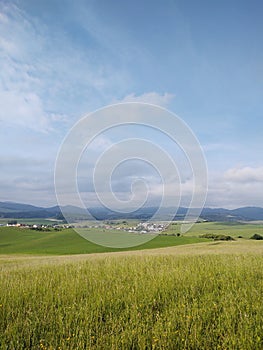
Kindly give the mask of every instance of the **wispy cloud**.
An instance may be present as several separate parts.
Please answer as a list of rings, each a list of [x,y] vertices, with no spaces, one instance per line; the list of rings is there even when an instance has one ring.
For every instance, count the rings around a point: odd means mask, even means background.
[[[140,95],[135,95],[137,94],[133,93],[126,95],[123,99],[116,101],[119,102],[123,102],[121,103],[130,102],[138,102],[147,103],[160,106],[167,107],[175,97],[175,95],[167,92],[163,93],[151,92],[147,92],[149,93],[144,93]]]
[[[1,109],[0,120],[11,125],[18,125],[40,131],[52,131],[58,122],[62,125],[68,123],[70,118],[75,120],[82,115],[111,101],[113,96],[127,81],[125,73],[120,67],[116,67],[106,60],[103,52],[96,52],[96,59],[94,55],[94,47],[82,44],[81,49],[74,37],[70,37],[66,33],[67,28],[55,27],[53,22],[51,28],[39,18],[32,17],[26,13],[14,3],[5,2],[0,8],[0,28],[1,32],[0,47],[1,78],[0,89]]]
[[[34,93],[13,91],[0,91],[0,100],[4,102],[1,103],[0,118],[0,122],[4,123],[11,125],[17,125],[32,129],[39,131],[50,131],[51,129],[50,117],[44,110],[42,101],[38,95]]]
[[[165,6],[153,1],[142,16],[138,13],[139,0],[134,3],[119,1],[112,4],[106,1],[50,1],[38,2],[0,0],[0,122],[1,196],[8,200],[29,201],[43,203],[45,198],[55,198],[51,182],[56,154],[65,135],[80,117],[112,103],[125,102],[143,102],[169,108],[183,118],[198,136],[207,157],[210,179],[208,205],[218,206],[262,205],[262,138],[260,132],[262,128],[262,97],[258,67],[262,65],[262,48],[260,37],[262,22],[260,16],[240,8],[240,18],[233,24],[230,10],[223,4],[217,19],[207,22],[207,16],[214,14],[212,5],[204,15],[202,10],[183,5],[179,8],[171,1]],[[82,160],[92,171],[92,163],[99,154],[126,137],[138,137],[158,141],[168,153],[178,156],[177,166],[184,173],[184,163],[178,155],[178,146],[152,128],[132,126],[105,132],[93,141]],[[129,194],[131,170],[127,168],[127,176],[116,176],[113,186],[120,192]],[[150,184],[149,188],[153,197],[161,196],[162,186],[143,169],[143,175]],[[182,192],[188,195],[191,191],[192,185],[185,174],[182,178]],[[198,21],[207,23],[209,30],[204,31]],[[46,178],[50,184],[49,188],[40,187]],[[133,166],[134,178],[140,173],[138,167]],[[215,30],[218,36],[216,41],[211,34]],[[222,19],[225,24],[225,31],[217,30],[222,27]],[[160,130],[164,120],[160,116]],[[260,15],[260,5],[255,7]],[[118,116],[114,114],[114,121],[118,121]],[[255,39],[252,47],[250,37]],[[245,164],[236,168],[234,164]],[[238,35],[245,40],[237,40]],[[242,19],[247,20],[245,27]],[[171,187],[175,184],[171,178]],[[43,158],[48,160],[41,164]]]
[[[224,175],[224,179],[228,182],[230,183],[247,184],[254,184],[260,182],[262,185],[263,181],[263,167],[251,168],[253,167],[243,167],[241,168],[232,168],[226,171]]]
[[[1,123],[5,123],[10,126],[18,126],[45,132],[52,130],[52,119],[55,113],[50,113],[45,107],[43,99],[43,84],[40,76],[37,72],[40,65],[35,55],[43,45],[43,38],[37,32],[33,24],[27,18],[27,16],[14,4],[6,3],[1,8],[2,14],[0,21],[0,25],[2,36],[0,43],[0,57],[2,69],[1,70],[0,96],[1,104],[0,119]]]

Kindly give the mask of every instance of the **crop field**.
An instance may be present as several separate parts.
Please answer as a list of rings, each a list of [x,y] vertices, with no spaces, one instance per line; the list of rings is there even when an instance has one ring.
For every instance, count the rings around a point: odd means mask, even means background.
[[[190,349],[263,349],[263,305],[262,301],[263,289],[263,242],[247,241],[247,246],[251,245],[252,249],[248,254],[243,251],[246,242],[223,242],[217,245],[209,243],[196,244],[194,251],[191,245],[141,251],[98,254],[48,257],[5,256],[0,259],[0,349],[7,349]],[[230,255],[226,249],[230,244],[234,249]],[[206,249],[210,249],[210,254],[206,254]]]

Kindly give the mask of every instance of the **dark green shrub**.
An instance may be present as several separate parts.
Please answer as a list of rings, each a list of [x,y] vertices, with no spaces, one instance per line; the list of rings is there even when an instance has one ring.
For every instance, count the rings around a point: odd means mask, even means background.
[[[225,241],[232,241],[236,240],[232,237],[228,235],[217,234],[207,233],[209,234],[205,234],[198,236],[201,238],[203,238],[212,239],[216,241],[220,240]]]
[[[262,236],[258,234],[254,234],[251,238],[250,236],[250,239],[259,240],[263,240],[263,236]]]
[[[232,237],[228,235],[219,235],[213,239],[217,241],[219,240],[226,241],[232,241],[236,240]]]

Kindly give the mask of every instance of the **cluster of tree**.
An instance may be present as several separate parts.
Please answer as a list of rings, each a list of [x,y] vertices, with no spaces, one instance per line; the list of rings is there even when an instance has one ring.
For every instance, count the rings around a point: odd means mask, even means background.
[[[202,238],[212,239],[216,241],[220,240],[223,241],[232,241],[236,240],[232,237],[228,235],[218,234],[207,233],[207,234],[200,235],[199,237]]]

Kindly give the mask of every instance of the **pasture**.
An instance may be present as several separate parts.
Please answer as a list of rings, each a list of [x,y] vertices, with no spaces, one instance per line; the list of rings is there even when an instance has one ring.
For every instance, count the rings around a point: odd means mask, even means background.
[[[98,253],[107,252],[119,251],[120,249],[105,247],[95,244],[81,237],[72,229],[64,229],[60,231],[50,230],[52,231],[37,231],[26,228],[6,227],[0,227],[0,254],[24,254],[53,255]],[[198,237],[208,233],[229,235],[235,238],[241,237],[246,240],[256,233],[263,235],[263,225],[257,224],[225,223],[209,222],[199,223],[193,226],[190,231],[183,235],[176,237],[180,232],[181,223],[175,222],[168,227],[164,233],[166,235],[160,235],[149,241],[141,245],[129,248],[121,249],[121,250],[155,249],[157,248],[205,242],[209,240]],[[103,241],[109,240],[109,237],[122,234],[122,232],[114,230],[108,231],[101,228],[94,229],[89,229],[93,235],[99,235]]]
[[[185,236],[193,236],[197,237],[203,234],[209,233],[229,235],[235,238],[241,236],[244,238],[250,238],[253,234],[257,233],[263,236],[263,224],[254,223],[252,222],[248,223],[236,222],[201,222],[194,225],[189,232],[186,233]],[[180,222],[172,222],[166,232],[170,234],[174,233],[175,234],[180,232],[180,228],[181,226]]]
[[[52,231],[40,231],[28,229],[12,227],[0,227],[0,254],[49,254],[53,255],[99,253],[110,251],[117,251],[120,249],[113,248],[109,248],[97,245],[81,237],[72,229],[64,229],[60,231],[50,230]],[[178,237],[172,236],[157,236],[152,240],[139,246],[129,248],[129,250],[144,249],[150,249],[162,247],[189,244],[208,241],[205,239],[201,239],[197,237],[187,236]],[[101,229],[90,229],[96,234],[103,236],[108,239],[110,233]],[[118,232],[116,233],[120,235],[122,233]]]
[[[140,251],[66,256],[3,256],[0,260],[0,349],[8,349],[135,349],[263,349],[263,305],[262,301],[263,285],[263,243],[254,241],[206,243]]]
[[[160,236],[145,244],[130,251],[111,249],[95,245],[85,240],[70,229],[46,232],[15,228],[0,227],[0,349],[17,350],[31,349],[35,350],[134,349],[245,349],[258,350],[263,348],[263,241],[248,240],[244,238],[229,242],[214,241],[198,238],[198,234],[215,233],[216,228],[224,234],[240,235],[241,228],[222,224],[202,223],[197,225],[185,236]],[[260,227],[250,226],[246,237],[251,236],[253,227],[260,234]],[[168,228],[174,233],[178,226]]]

